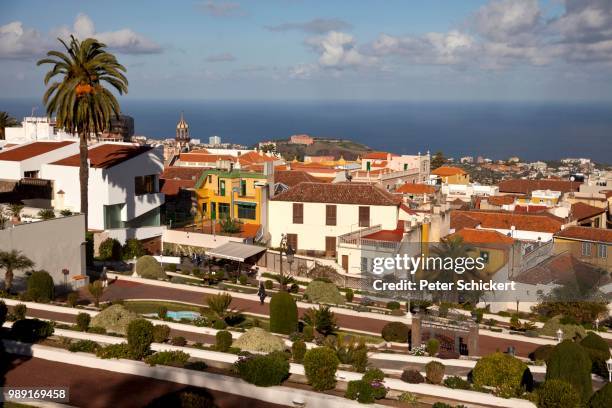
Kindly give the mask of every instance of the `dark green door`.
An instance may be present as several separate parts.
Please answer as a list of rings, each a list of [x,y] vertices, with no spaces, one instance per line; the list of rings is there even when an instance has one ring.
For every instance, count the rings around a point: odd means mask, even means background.
[[[217,206],[215,202],[212,202],[211,205],[211,218],[212,220],[216,220],[216,212]]]

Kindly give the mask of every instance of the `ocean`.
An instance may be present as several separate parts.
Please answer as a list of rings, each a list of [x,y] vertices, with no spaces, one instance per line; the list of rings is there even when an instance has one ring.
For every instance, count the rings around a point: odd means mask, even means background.
[[[499,159],[517,156],[525,160],[556,160],[567,157],[588,157],[598,162],[612,163],[612,103],[480,102],[431,102],[323,101],[207,101],[185,100],[138,100],[125,98],[120,100],[123,112],[135,118],[136,134],[158,139],[174,137],[176,124],[182,110],[190,127],[191,137],[207,142],[209,136],[218,135],[226,142],[250,145],[262,140],[286,138],[293,134],[304,133],[317,137],[351,139],[376,149],[408,154],[442,151],[448,157],[481,156]],[[6,111],[18,118],[31,115],[32,106],[37,106],[36,115],[44,112],[41,101],[24,99],[0,99],[0,111]]]

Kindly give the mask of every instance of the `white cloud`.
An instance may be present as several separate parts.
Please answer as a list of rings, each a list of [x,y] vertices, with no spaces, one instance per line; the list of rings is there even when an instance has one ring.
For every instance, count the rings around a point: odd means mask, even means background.
[[[486,38],[496,41],[506,42],[516,40],[525,41],[525,36],[531,34],[537,29],[541,22],[541,11],[539,5],[538,0],[494,0],[481,7],[475,14],[473,18],[474,25],[477,32]]]
[[[45,44],[48,41],[36,30],[28,28],[24,28],[22,22],[18,21],[14,21],[0,27],[0,59],[25,59],[30,57],[43,55],[46,49]]]
[[[303,64],[298,64],[289,68],[288,73],[289,77],[293,79],[308,79],[312,77],[316,73],[319,71],[319,67],[315,64],[309,64],[301,63]]]
[[[216,62],[227,62],[234,61],[236,58],[230,53],[222,53],[220,54],[216,54],[210,55],[204,60],[207,62],[215,63]]]
[[[352,35],[342,32],[332,31],[323,36],[312,37],[305,40],[307,44],[320,54],[318,60],[319,65],[325,68],[332,68],[341,69],[349,67],[355,67],[373,65],[376,61],[375,57],[363,55],[356,47],[354,38]]]
[[[316,18],[307,22],[295,23],[285,23],[274,26],[267,26],[266,28],[271,31],[281,32],[295,30],[315,34],[323,34],[332,31],[348,30],[352,28],[352,24],[336,18],[331,19],[321,18]]]

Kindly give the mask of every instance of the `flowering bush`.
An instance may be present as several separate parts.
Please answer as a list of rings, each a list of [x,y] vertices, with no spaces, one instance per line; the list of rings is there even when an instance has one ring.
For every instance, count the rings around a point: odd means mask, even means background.
[[[419,346],[413,347],[408,353],[409,355],[418,356],[425,356],[426,354],[426,347],[425,345],[421,345]]]
[[[285,347],[284,341],[280,338],[260,328],[254,327],[245,332],[245,333],[234,342],[233,346],[244,350],[256,352],[264,352],[268,353],[276,351],[282,351]]]

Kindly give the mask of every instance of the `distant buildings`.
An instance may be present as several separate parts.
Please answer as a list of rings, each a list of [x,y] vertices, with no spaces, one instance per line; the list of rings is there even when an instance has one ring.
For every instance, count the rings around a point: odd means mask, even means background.
[[[469,175],[462,169],[457,167],[445,166],[441,166],[430,173],[438,178],[439,184],[468,184],[470,180]]]
[[[189,147],[190,138],[189,131],[189,127],[188,123],[184,120],[184,116],[182,112],[178,124],[177,122],[175,141],[179,151],[183,151],[183,149],[188,149]]]
[[[471,156],[460,157],[460,163],[463,163],[470,164],[474,162],[474,158]]]
[[[55,119],[51,119],[47,117],[25,117],[19,127],[7,127],[5,130],[5,139],[7,143],[21,143],[33,141],[74,139],[79,136],[67,133],[56,127]]]
[[[290,138],[290,143],[294,144],[311,145],[314,143],[314,139],[310,136],[306,134],[300,134],[296,135],[292,135]]]
[[[217,136],[213,136],[209,137],[209,145],[212,146],[217,146],[221,145],[221,137]]]

